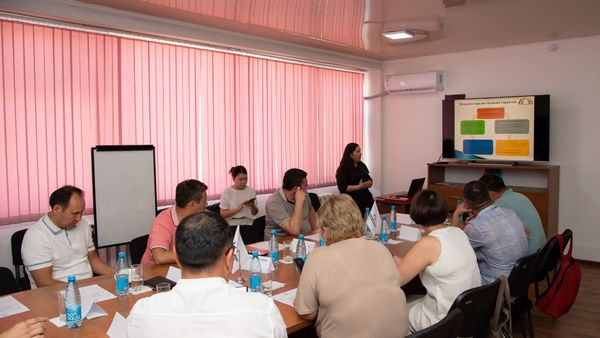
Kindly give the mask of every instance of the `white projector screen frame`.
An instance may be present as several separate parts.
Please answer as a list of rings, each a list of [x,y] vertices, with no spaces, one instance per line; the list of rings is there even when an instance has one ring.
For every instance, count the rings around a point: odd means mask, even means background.
[[[94,209],[94,222],[96,229],[98,247],[105,247],[128,243],[134,238],[149,234],[156,212],[155,150],[153,145],[141,145],[139,146],[98,146],[92,148],[92,162]]]

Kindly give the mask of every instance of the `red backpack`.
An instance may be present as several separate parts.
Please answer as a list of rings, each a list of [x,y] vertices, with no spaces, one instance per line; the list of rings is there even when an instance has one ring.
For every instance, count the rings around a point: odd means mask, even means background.
[[[580,267],[572,256],[573,240],[572,236],[567,254],[564,253],[564,236],[559,234],[554,237],[558,242],[560,250],[561,260],[560,266],[554,277],[550,286],[541,296],[536,302],[536,306],[545,314],[555,319],[568,312],[575,301],[581,281],[582,276]]]

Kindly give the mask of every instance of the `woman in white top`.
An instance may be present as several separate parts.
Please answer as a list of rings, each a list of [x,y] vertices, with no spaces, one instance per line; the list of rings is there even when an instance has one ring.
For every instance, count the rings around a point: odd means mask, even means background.
[[[220,215],[226,219],[230,225],[234,226],[241,225],[252,225],[254,217],[258,212],[256,204],[256,191],[247,185],[248,180],[248,176],[246,168],[240,165],[231,168],[229,172],[233,180],[233,184],[222,193],[220,201]]]
[[[457,296],[464,291],[478,286],[482,283],[475,254],[465,233],[457,227],[448,226],[444,223],[448,214],[448,206],[439,194],[430,190],[423,190],[414,197],[411,204],[410,215],[414,222],[424,229],[425,236],[414,245],[403,259],[394,256],[400,274],[402,285],[406,284],[418,274],[428,293],[424,296],[415,296],[407,298],[407,303],[409,314],[409,328],[412,333],[431,326],[445,317]]]

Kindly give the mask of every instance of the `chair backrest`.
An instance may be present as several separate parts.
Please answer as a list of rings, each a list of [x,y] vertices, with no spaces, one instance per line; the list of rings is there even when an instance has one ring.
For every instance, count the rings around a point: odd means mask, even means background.
[[[220,213],[220,203],[216,203],[211,205],[210,205],[206,207],[207,210],[218,214]]]
[[[547,242],[542,249],[540,254],[540,258],[536,275],[536,280],[539,281],[543,280],[547,276],[549,272],[554,272],[556,269],[560,260],[561,255],[559,245],[557,240],[554,236],[547,241]],[[562,233],[564,240],[564,246],[567,247],[572,238],[572,232],[569,228]]]
[[[455,300],[449,311],[461,309],[464,319],[460,329],[458,335],[462,337],[476,337],[481,331],[487,327],[490,319],[494,313],[496,306],[500,284],[500,280],[498,279],[489,284],[467,290],[461,293]]]
[[[30,282],[23,263],[21,252],[21,248],[24,236],[27,230],[28,229],[24,229],[16,232],[12,234],[11,238],[11,242],[12,260],[14,266],[16,278],[17,281],[20,286],[21,290],[26,290],[30,289]]]
[[[135,238],[129,242],[129,250],[132,264],[140,264],[142,258],[147,246],[149,235],[146,235]]]
[[[419,331],[413,334],[408,336],[408,338],[453,338],[457,337],[463,321],[463,315],[461,309],[454,309],[448,313],[446,317],[437,323],[429,327]]]
[[[527,296],[530,284],[536,280],[536,276],[538,269],[539,260],[541,256],[541,252],[537,252],[530,255],[523,257],[516,262],[508,278],[508,280],[511,297],[520,297]]]
[[[309,193],[310,201],[311,199],[311,204],[314,210],[317,211],[319,210],[321,204],[318,195],[315,193]]]
[[[0,267],[0,296],[6,295],[20,291],[20,287],[11,270],[5,267]]]

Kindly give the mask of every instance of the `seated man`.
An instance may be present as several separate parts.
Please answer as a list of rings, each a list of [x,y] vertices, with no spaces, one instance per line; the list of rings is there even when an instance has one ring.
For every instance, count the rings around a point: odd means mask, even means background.
[[[94,272],[98,274],[114,274],[115,270],[104,262],[96,253],[90,226],[82,217],[85,207],[84,192],[75,186],[63,186],[52,193],[49,199],[51,210],[36,223],[29,228],[25,234],[21,248],[21,253],[26,270],[30,278],[32,288],[40,287],[62,282],[66,282],[69,275],[75,275],[78,280],[92,277]]]
[[[163,210],[154,220],[149,236],[146,250],[141,261],[142,265],[168,264],[175,263],[175,256],[173,251],[174,237],[176,229],[181,220],[187,216],[197,212],[205,210],[207,203],[206,185],[198,180],[191,179],[180,182],[176,187],[175,206]]]
[[[529,199],[524,195],[507,188],[502,178],[496,174],[485,174],[479,180],[483,182],[489,190],[491,198],[497,206],[513,210],[519,217],[526,227],[528,236],[528,254],[532,254],[545,245],[546,239],[541,219],[535,207]]]
[[[287,337],[286,326],[278,309],[272,299],[260,293],[249,293],[229,285],[227,279],[233,263],[233,234],[227,222],[220,215],[210,212],[201,212],[186,217],[177,228],[175,236],[175,258],[182,271],[182,277],[171,291],[138,300],[132,309],[128,318],[127,337],[134,337],[239,337]]]
[[[307,173],[301,169],[294,168],[287,170],[284,175],[282,187],[275,192],[267,199],[265,207],[265,219],[266,225],[264,235],[265,240],[269,240],[271,236],[271,230],[276,230],[277,236],[282,236],[291,235],[296,236],[301,233],[305,234],[309,234],[317,229],[316,217],[316,213],[313,208],[308,194],[306,190],[307,184]]]
[[[453,214],[452,224],[463,229],[468,238],[475,252],[482,279],[482,284],[489,284],[502,274],[508,277],[516,261],[527,254],[527,239],[523,223],[512,210],[499,207],[493,203],[485,184],[479,181],[472,181],[465,185],[463,191],[463,203],[459,205]],[[466,221],[462,223],[459,216],[465,213],[469,214]]]

